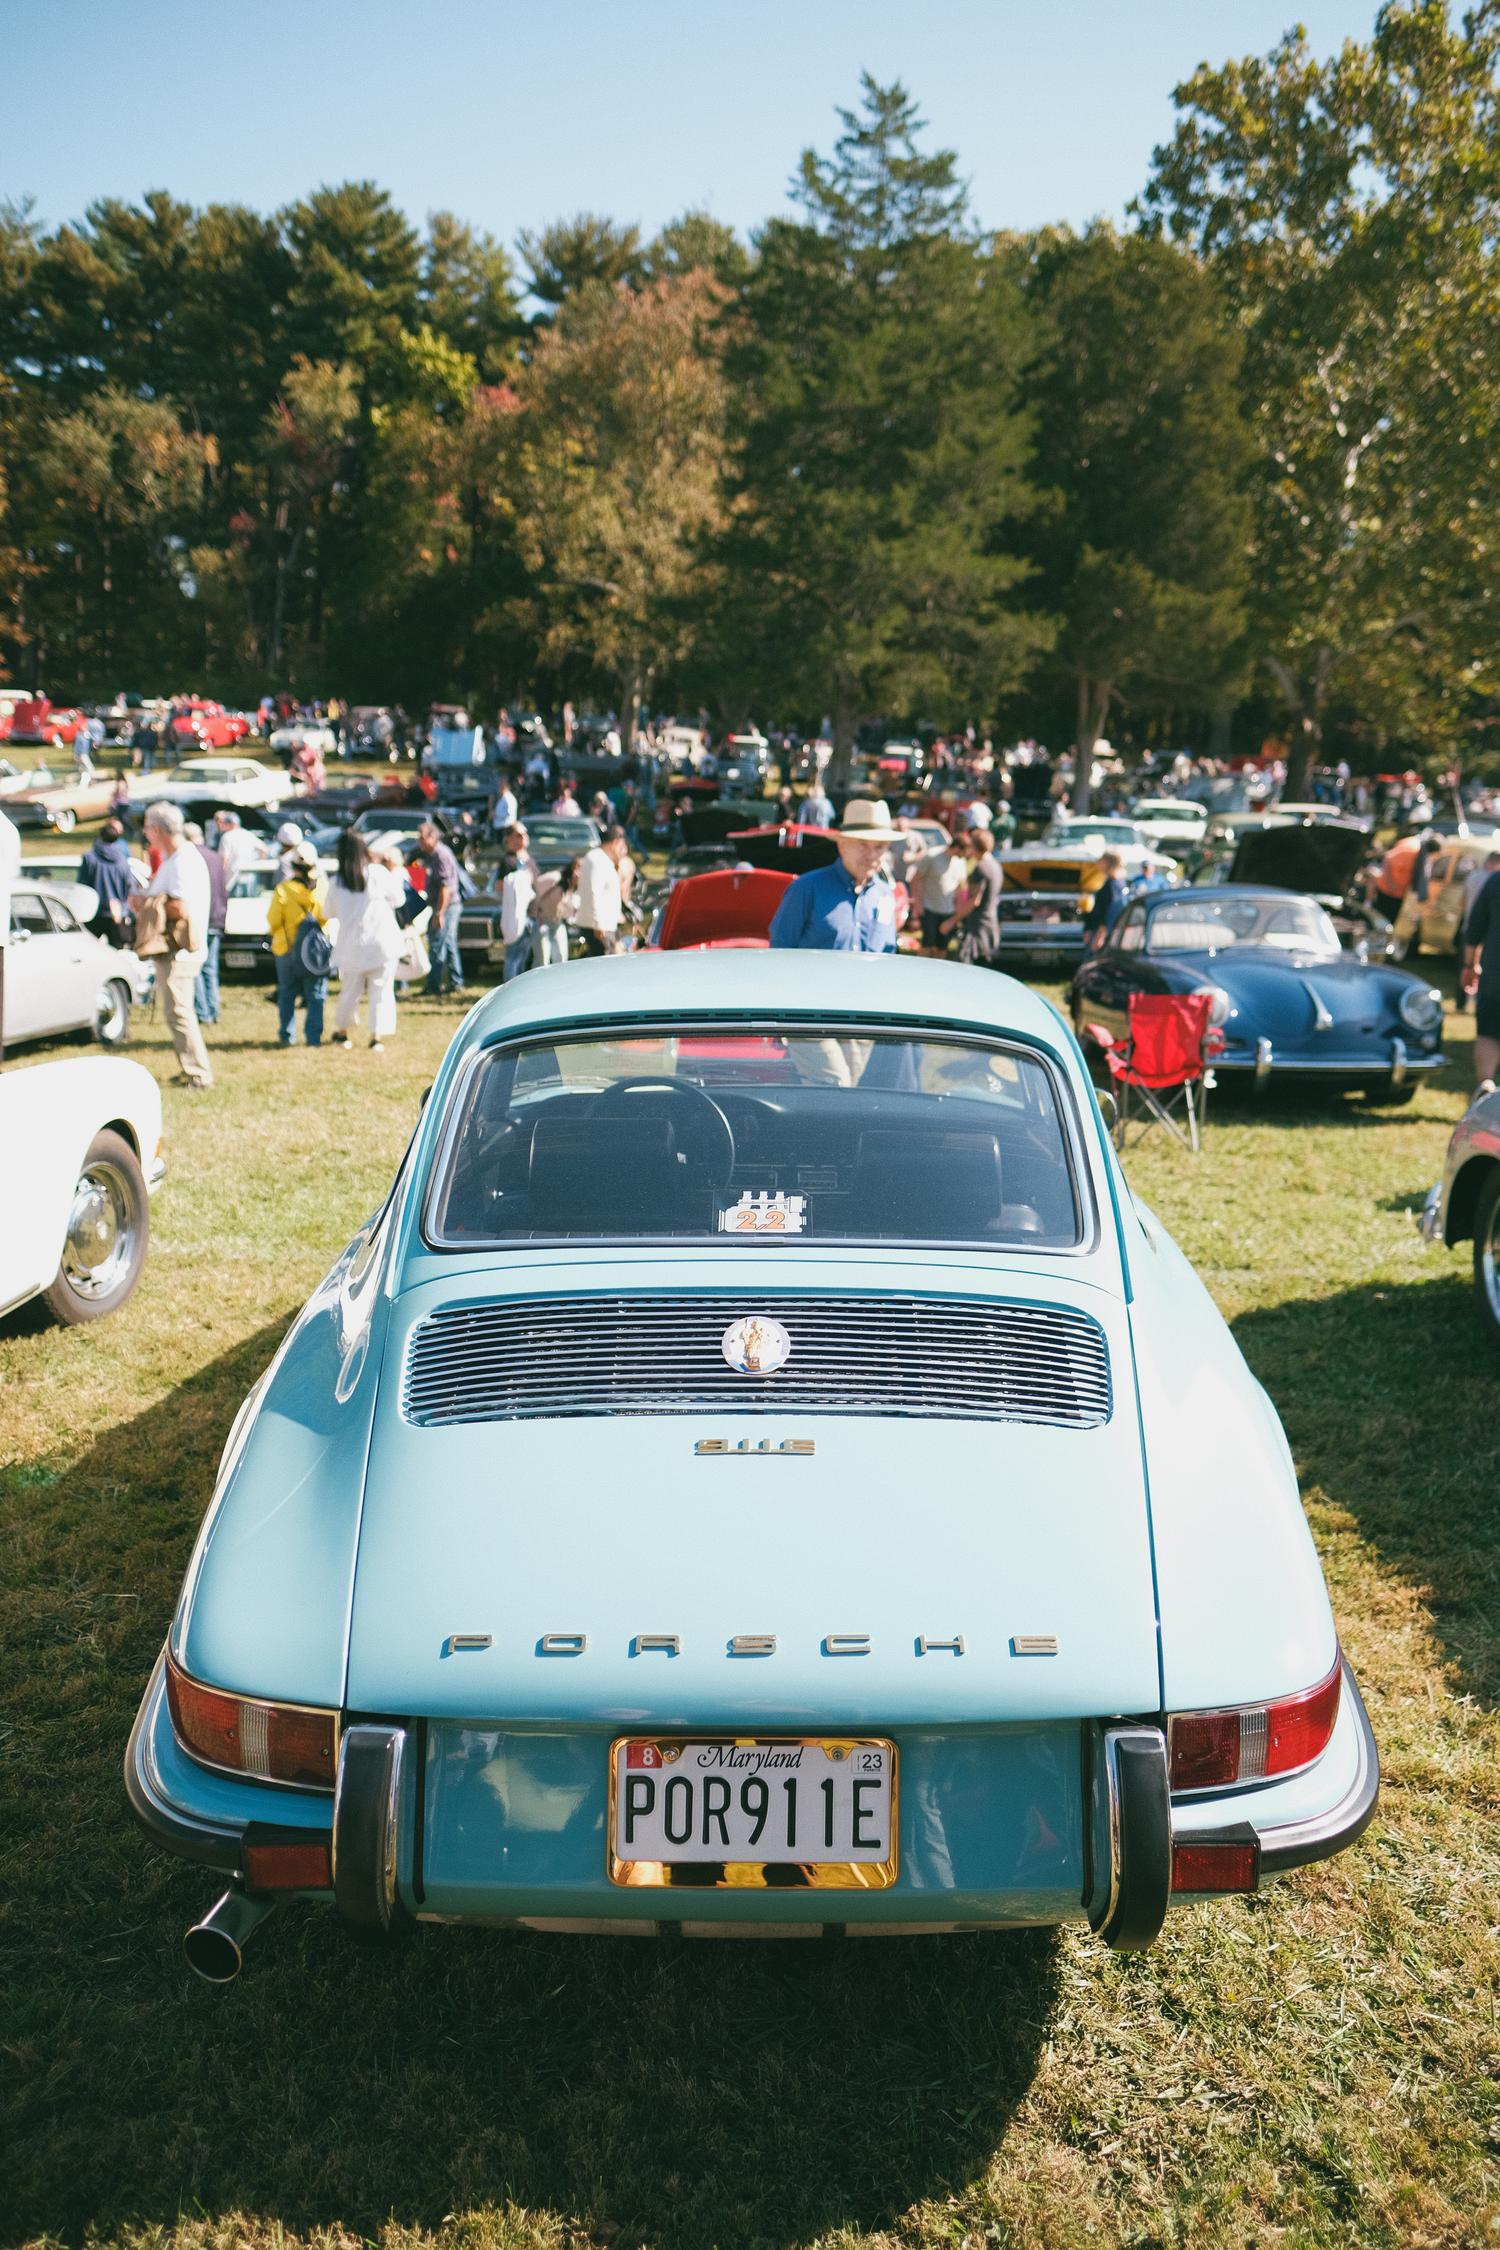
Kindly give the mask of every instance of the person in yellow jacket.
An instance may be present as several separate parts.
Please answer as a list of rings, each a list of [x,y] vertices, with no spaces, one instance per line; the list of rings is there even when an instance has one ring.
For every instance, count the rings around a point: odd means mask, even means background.
[[[268,925],[276,971],[280,1045],[294,1045],[297,1000],[304,1004],[306,1044],[321,1045],[328,976],[328,942],[322,934],[326,923],[325,896],[315,853],[304,844],[292,852],[289,873],[274,889],[268,906]]]

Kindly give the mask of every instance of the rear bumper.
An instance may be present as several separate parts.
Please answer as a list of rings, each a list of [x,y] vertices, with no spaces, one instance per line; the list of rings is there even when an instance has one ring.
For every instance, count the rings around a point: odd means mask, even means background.
[[[245,971],[253,973],[273,973],[274,959],[269,938],[246,937],[225,933],[221,940],[220,967],[221,973],[228,971]]]
[[[1253,1832],[1261,1883],[1342,1851],[1370,1824],[1378,1797],[1379,1757],[1358,1687],[1346,1665],[1341,1715],[1328,1751],[1308,1773],[1224,1796],[1168,1802],[1162,1730],[1148,1725],[976,1730],[968,1737],[895,1735],[902,1750],[900,1876],[889,1889],[705,1889],[614,1886],[605,1875],[605,1762],[612,1729],[558,1736],[433,1724],[361,1723],[347,1727],[336,1800],[210,1772],[182,1754],[170,1729],[160,1660],[131,1733],[125,1761],[126,1792],[137,1821],[158,1846],[242,1884],[246,1830],[329,1839],[339,1911],[355,1925],[381,1930],[397,1917],[592,1934],[754,1937],[910,1935],[1089,1922],[1113,1946],[1149,1944],[1167,1911],[1198,1896],[1169,1892],[1172,1845]]]

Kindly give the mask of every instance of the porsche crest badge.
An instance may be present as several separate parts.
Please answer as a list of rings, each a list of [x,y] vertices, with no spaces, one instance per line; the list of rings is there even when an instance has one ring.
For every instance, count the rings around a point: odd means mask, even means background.
[[[724,1359],[731,1368],[742,1374],[762,1376],[773,1374],[787,1363],[792,1351],[792,1340],[787,1330],[779,1321],[763,1316],[746,1316],[731,1324],[723,1333],[721,1344]]]

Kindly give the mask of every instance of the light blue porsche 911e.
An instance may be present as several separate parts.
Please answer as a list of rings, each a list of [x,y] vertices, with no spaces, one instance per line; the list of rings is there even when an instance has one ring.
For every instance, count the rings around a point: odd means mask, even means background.
[[[366,1934],[433,1919],[609,1934],[860,1936],[1084,1922],[1117,1948],[1150,1943],[1172,1905],[1258,1885],[1348,1845],[1375,1808],[1377,1751],[1335,1629],[1280,1423],[1186,1260],[1125,1185],[1070,1032],[1050,1006],[1001,975],[927,960],[733,950],[597,959],[522,977],[479,1003],[455,1037],[389,1196],[321,1284],[243,1407],[126,1760],[131,1803],[152,1838],[228,1879],[225,1896],[187,1936],[189,1960],[213,1980],[234,1975],[249,1931],[280,1896],[324,1896]]]

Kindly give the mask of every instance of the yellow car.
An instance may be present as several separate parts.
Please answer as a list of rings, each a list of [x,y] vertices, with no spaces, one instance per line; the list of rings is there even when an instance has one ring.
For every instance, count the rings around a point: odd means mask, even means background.
[[[1392,957],[1403,958],[1410,952],[1452,955],[1458,951],[1465,914],[1465,902],[1470,876],[1483,868],[1490,853],[1500,853],[1500,830],[1445,839],[1431,861],[1424,898],[1418,902],[1408,887],[1395,922],[1391,948]]]

